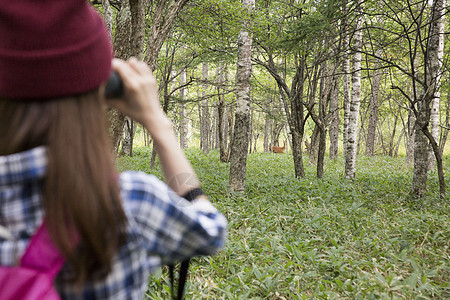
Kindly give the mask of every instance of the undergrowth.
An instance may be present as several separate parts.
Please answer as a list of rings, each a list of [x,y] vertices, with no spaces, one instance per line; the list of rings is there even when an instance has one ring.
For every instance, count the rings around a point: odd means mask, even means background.
[[[306,157],[304,161],[306,177],[302,179],[295,179],[291,155],[252,154],[248,157],[245,195],[230,194],[227,187],[229,164],[220,163],[218,153],[214,151],[206,155],[196,149],[188,149],[186,153],[212,202],[224,213],[229,222],[229,233],[225,249],[218,256],[193,259],[190,270],[190,277],[186,287],[186,299],[443,299],[450,298],[450,244],[449,194],[440,199],[437,174],[430,173],[427,194],[419,203],[410,203],[409,194],[412,178],[412,168],[406,165],[404,158],[377,157],[358,157],[356,178],[352,180],[343,179],[344,165],[343,158],[325,161],[325,173],[322,179],[315,178],[315,170]],[[118,159],[118,170],[131,169],[149,172],[151,151],[144,148],[137,148],[133,158]],[[169,299],[168,272],[164,269],[149,278],[148,299]],[[450,176],[450,158],[446,158],[444,164],[446,176]],[[159,167],[151,172],[161,178]]]

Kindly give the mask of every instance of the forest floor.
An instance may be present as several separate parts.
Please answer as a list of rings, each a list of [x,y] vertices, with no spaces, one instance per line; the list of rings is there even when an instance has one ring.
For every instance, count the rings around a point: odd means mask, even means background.
[[[205,155],[199,149],[188,149],[186,153],[212,202],[224,213],[229,222],[229,232],[225,250],[213,257],[196,258],[192,261],[189,280],[186,287],[187,299],[450,299],[450,191],[443,200],[438,194],[439,188],[436,172],[432,172],[429,177],[427,196],[418,203],[408,200],[412,177],[412,167],[405,164],[405,158],[373,157],[358,156],[355,180],[344,180],[344,164],[342,156],[333,161],[326,159],[324,179],[316,179],[315,168],[305,157],[305,179],[296,179],[294,175],[292,155],[252,154],[248,156],[246,190],[246,195],[233,195],[227,191],[229,164],[220,163],[217,150]],[[118,160],[118,170],[131,169],[149,172],[151,150],[142,147],[134,150],[134,156]],[[167,273],[165,269],[150,277],[148,299],[168,299],[170,286]],[[447,189],[450,189],[450,156],[444,158],[444,171],[447,177]],[[150,172],[161,178],[159,168]]]

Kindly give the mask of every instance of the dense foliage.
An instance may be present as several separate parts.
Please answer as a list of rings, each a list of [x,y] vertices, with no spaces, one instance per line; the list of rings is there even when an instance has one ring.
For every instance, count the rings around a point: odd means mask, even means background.
[[[437,174],[431,173],[429,177],[430,191],[419,204],[407,202],[413,169],[405,164],[405,158],[377,157],[358,157],[358,167],[356,180],[345,180],[343,174],[343,157],[333,161],[326,160],[325,174],[322,180],[315,178],[315,168],[306,163],[306,179],[295,179],[291,155],[249,154],[248,162],[246,195],[234,195],[227,192],[229,165],[219,163],[219,155],[215,150],[206,155],[196,148],[185,151],[211,200],[226,216],[229,222],[229,235],[226,247],[222,253],[214,257],[194,259],[187,288],[187,299],[444,299],[450,297],[450,244],[449,193],[442,200],[437,193]],[[137,148],[134,157],[121,158],[118,162],[118,170],[131,169],[149,172],[151,151],[146,148]],[[148,299],[168,299],[169,286],[167,273],[160,273],[150,277]],[[446,174],[450,168],[450,157],[446,156],[444,163]],[[160,176],[160,170],[154,170],[155,175]]]

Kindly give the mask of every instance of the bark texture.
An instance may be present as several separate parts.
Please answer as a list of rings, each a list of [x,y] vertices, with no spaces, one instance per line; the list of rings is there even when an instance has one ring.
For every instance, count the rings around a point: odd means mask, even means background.
[[[208,100],[206,99],[207,91],[208,84],[207,86],[208,74],[208,64],[204,62],[202,65],[202,82],[203,80],[202,89],[202,95],[203,99],[201,102],[201,108],[200,131],[200,135],[201,139],[200,143],[204,153],[208,153],[210,148],[210,118],[209,113]]]
[[[335,84],[332,89],[330,97],[329,116],[330,114],[331,122],[330,120],[329,137],[330,141],[329,156],[330,159],[336,159],[338,155],[339,131],[339,125],[340,121],[339,116],[339,96],[338,92],[339,92],[338,80],[337,75],[335,79]]]
[[[361,59],[362,37],[362,22],[359,18],[357,21],[356,31],[354,35],[353,46],[354,53],[353,55],[352,78],[352,91],[349,116],[347,143],[347,148],[345,154],[345,178],[354,178],[356,170],[357,135],[360,106],[361,96]]]
[[[246,165],[249,140],[250,98],[250,79],[252,71],[251,57],[252,41],[252,36],[249,30],[249,24],[245,24],[244,29],[240,32],[238,42],[238,56],[236,78],[236,88],[237,104],[235,116],[235,121],[233,142],[230,155],[230,168],[229,183],[231,191],[236,192],[245,192]],[[242,2],[251,12],[254,8],[255,4],[255,0],[243,0]]]
[[[414,171],[413,176],[412,189],[414,197],[420,198],[425,194],[427,182],[429,150],[428,146],[428,142],[427,138],[423,132],[423,128],[428,121],[429,117],[429,110],[424,103],[419,110],[415,125],[414,152]]]
[[[184,6],[189,0],[177,0],[173,1],[157,1],[157,2],[154,14],[152,18],[152,24],[149,32],[148,39],[146,47],[146,53],[145,60],[152,70],[156,69],[157,58],[162,46],[170,31],[174,23],[180,12]]]
[[[369,122],[367,130],[366,149],[365,154],[369,156],[374,156],[375,141],[376,133],[376,128],[378,120],[379,91],[380,87],[381,79],[381,70],[376,70],[373,76],[372,85],[372,94],[370,100],[370,105]],[[377,56],[381,56],[381,52],[377,51]]]
[[[343,65],[342,64],[343,73],[343,109],[344,113],[343,120],[343,136],[342,140],[343,142],[343,149],[344,157],[348,156],[347,155],[348,129],[350,110],[351,88],[350,58],[350,51],[348,50],[344,52]],[[344,44],[346,47],[350,47],[348,34],[344,38]]]
[[[447,141],[450,123],[450,93],[447,94],[446,109],[446,115],[443,127],[442,128],[439,141],[439,147],[442,155]]]
[[[122,59],[126,60],[132,56],[142,59],[145,31],[145,5],[144,0],[125,0],[121,2],[120,12],[118,12],[116,29],[114,41],[115,56]],[[108,112],[108,118],[110,122],[110,130],[114,153],[117,154],[121,141],[122,143],[125,121],[125,116],[111,108]],[[126,155],[131,155],[134,133],[134,124],[132,124],[131,129],[127,134],[124,141],[125,147],[122,152]],[[112,16],[111,10],[106,0],[102,2],[105,15],[105,19],[108,27],[113,25],[108,25],[108,21]]]
[[[112,11],[111,6],[109,0],[102,0],[102,7],[104,20],[110,34],[112,40],[112,27],[113,29],[112,20]]]
[[[126,60],[132,56],[132,53],[130,39],[132,32],[131,23],[132,25],[130,2],[127,0],[121,2],[121,7],[117,15],[116,22],[116,28],[114,38],[115,57]],[[115,109],[110,108],[108,111],[108,117],[110,132],[114,155],[117,155],[121,143],[123,138],[123,133],[125,121],[125,116]]]
[[[443,37],[441,29],[444,13],[444,0],[436,0],[433,4],[430,21],[430,27],[426,52],[424,79],[425,84],[423,93],[418,102],[418,110],[415,128],[415,142],[414,165],[414,170],[412,186],[412,192],[413,196],[418,198],[423,197],[426,191],[427,178],[429,167],[429,142],[435,155],[438,172],[440,188],[440,192],[443,196],[445,192],[445,183],[441,155],[435,139],[431,133],[429,127],[431,116],[431,109],[432,103],[436,97],[436,93],[439,91],[442,65],[440,58],[440,42]]]
[[[185,106],[186,96],[186,88],[184,87],[180,89],[179,115],[179,136],[180,146],[183,150],[184,149],[188,148],[188,123],[186,110]],[[180,86],[184,86],[186,82],[187,73],[185,69],[181,72],[180,77]]]
[[[218,141],[219,145],[220,157],[221,162],[228,162],[227,139],[228,125],[226,115],[225,97],[222,93],[224,92],[225,88],[225,75],[227,68],[224,68],[223,64],[220,62],[218,73],[218,85],[217,89],[218,95],[217,114],[218,122]]]
[[[434,140],[438,143],[439,136],[440,114],[440,99],[441,95],[440,91],[443,68],[444,36],[445,15],[444,10],[445,4],[446,6],[445,0],[435,0],[434,15],[432,26],[433,35],[430,39],[430,44],[432,44],[432,52],[436,54],[432,55],[432,63],[436,71],[437,72],[432,75],[435,76],[436,86],[434,93],[434,96],[431,102],[430,123],[430,133]],[[433,151],[430,151],[429,156],[429,170],[432,170],[435,166],[435,157]]]

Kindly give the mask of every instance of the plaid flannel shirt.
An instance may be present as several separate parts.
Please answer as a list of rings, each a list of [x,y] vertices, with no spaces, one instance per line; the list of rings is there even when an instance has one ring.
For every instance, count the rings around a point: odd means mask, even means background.
[[[65,281],[70,272],[68,266],[64,266],[54,282],[63,299],[142,299],[148,285],[148,275],[163,264],[178,261],[192,256],[213,254],[223,247],[226,234],[226,219],[210,204],[203,201],[188,202],[178,196],[164,183],[153,176],[140,172],[123,172],[119,179],[124,210],[128,219],[126,244],[120,248],[113,261],[113,270],[103,281],[89,282],[83,286],[81,293]],[[8,230],[0,233],[0,265],[15,265],[24,252],[30,238],[41,224],[44,216],[42,184],[47,168],[47,151],[45,147],[38,147],[28,151],[6,156],[0,156],[0,224]]]

